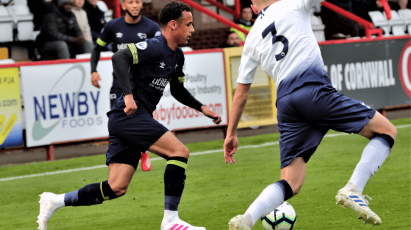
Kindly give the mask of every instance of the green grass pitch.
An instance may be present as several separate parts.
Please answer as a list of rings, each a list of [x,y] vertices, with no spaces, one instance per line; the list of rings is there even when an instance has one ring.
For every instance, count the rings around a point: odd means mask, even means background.
[[[228,221],[237,214],[242,214],[266,186],[280,179],[280,161],[278,144],[261,147],[241,149],[235,154],[236,163],[232,165],[225,165],[222,152],[191,156],[188,164],[186,186],[179,209],[180,218],[194,225],[203,226],[210,230],[226,230]],[[325,229],[340,230],[357,229],[371,229],[370,225],[363,225],[352,210],[335,205],[335,193],[347,182],[360,158],[363,149],[368,141],[359,135],[342,135],[325,138],[307,165],[306,181],[300,194],[289,200],[296,210],[298,217],[295,229],[314,230]],[[129,187],[127,194],[121,198],[98,205],[86,207],[68,207],[57,210],[49,222],[48,229],[97,229],[131,229],[158,230],[163,216],[163,176],[165,165],[165,160],[155,160],[151,171],[142,173],[140,166]],[[398,128],[398,136],[391,154],[379,171],[367,184],[364,193],[372,197],[370,207],[381,217],[383,225],[374,229],[411,229],[411,168],[411,126]],[[78,189],[87,184],[106,180],[108,175],[108,167],[95,169],[4,181],[0,181],[0,229],[37,229],[35,221],[39,211],[39,194],[46,191],[57,193],[63,193]],[[4,178],[100,165],[105,163],[105,155],[5,167],[0,167],[0,179]],[[240,139],[240,146],[255,145],[278,141],[279,133],[249,137]],[[187,145],[192,153],[209,150],[222,149],[223,140]],[[397,126],[411,125],[411,117],[392,121]],[[254,228],[262,230],[262,225],[258,222]]]

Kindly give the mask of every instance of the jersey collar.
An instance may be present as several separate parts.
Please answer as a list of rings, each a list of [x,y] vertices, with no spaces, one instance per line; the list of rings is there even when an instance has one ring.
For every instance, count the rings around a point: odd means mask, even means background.
[[[260,11],[257,17],[257,18],[261,16],[262,17],[263,17],[265,12],[271,5],[268,6],[264,8],[264,9]]]

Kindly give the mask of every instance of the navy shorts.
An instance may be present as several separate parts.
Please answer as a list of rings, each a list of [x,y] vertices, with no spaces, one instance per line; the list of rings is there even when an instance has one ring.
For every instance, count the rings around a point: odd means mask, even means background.
[[[153,118],[152,115],[143,108],[138,107],[134,115],[127,115],[124,111],[118,110],[110,111],[108,114],[109,119],[108,123],[109,135],[109,142],[110,140],[109,148],[106,153],[106,164],[113,163],[122,163],[132,165],[136,170],[142,152],[146,152],[150,146],[169,130]]]
[[[329,129],[349,133],[359,133],[364,126],[374,117],[376,111],[360,101],[349,98],[338,92],[335,88],[330,85],[319,83],[309,83],[284,96],[277,100],[277,113],[278,125],[280,133],[280,140],[279,140],[281,159],[281,168],[286,167],[295,157],[303,157],[306,163],[308,161],[318,146]]]
[[[117,78],[113,77],[113,83],[110,92],[110,101],[111,109],[114,106],[116,99],[121,97],[122,94],[122,90],[119,81],[118,82]]]

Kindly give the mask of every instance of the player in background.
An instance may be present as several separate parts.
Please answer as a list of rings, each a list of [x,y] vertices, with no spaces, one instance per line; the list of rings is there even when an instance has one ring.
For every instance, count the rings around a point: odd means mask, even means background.
[[[153,21],[139,14],[144,6],[142,0],[124,0],[122,7],[126,14],[125,16],[111,20],[105,25],[92,53],[91,60],[91,81],[94,87],[100,88],[99,82],[101,79],[97,71],[97,66],[100,56],[100,52],[103,51],[108,44],[113,43],[113,52],[115,53],[126,48],[127,44],[140,42],[153,37],[161,35],[161,33],[159,25]],[[113,82],[110,94],[111,108],[114,104],[115,100],[121,96],[122,90],[116,77],[113,72]],[[149,171],[151,168],[151,163],[148,152],[145,153],[141,153],[141,166],[143,171]]]
[[[309,16],[309,12],[312,6],[321,2],[321,0],[252,0],[254,13],[258,13],[258,17],[246,40],[241,59],[237,81],[239,84],[234,95],[227,135],[224,145],[224,155],[226,163],[235,163],[233,156],[238,147],[237,126],[244,109],[257,66],[261,64],[262,69],[274,79],[277,89],[277,97],[276,101],[278,125],[280,133],[279,143],[281,159],[281,180],[266,187],[255,201],[249,206],[244,215],[237,216],[230,220],[228,229],[243,230],[252,229],[256,222],[281,204],[286,200],[299,193],[304,181],[306,172],[306,164],[329,129],[349,133],[357,133],[371,140],[362,153],[361,160],[357,165],[351,178],[345,186],[339,190],[336,196],[337,203],[343,204],[354,210],[364,221],[373,225],[378,225],[382,223],[380,218],[368,206],[368,202],[362,194],[365,185],[370,177],[375,174],[390,153],[397,133],[395,126],[379,113],[362,102],[347,97],[341,94],[332,86],[325,70],[319,47],[312,31]]]
[[[110,144],[106,156],[106,163],[109,168],[108,180],[98,183],[90,184],[80,189],[64,194],[42,193],[40,201],[40,214],[38,218],[39,229],[46,229],[48,221],[56,209],[66,206],[86,206],[100,204],[104,201],[114,199],[124,195],[137,167],[140,156],[139,152],[148,150],[168,160],[164,175],[165,195],[165,207],[164,216],[161,226],[161,230],[206,230],[202,227],[194,227],[179,218],[177,209],[184,189],[189,151],[170,131],[153,118],[152,114],[162,95],[165,87],[170,82],[171,94],[180,102],[203,113],[207,117],[212,118],[215,124],[221,123],[221,117],[196,100],[184,86],[185,76],[183,72],[184,54],[179,46],[186,46],[190,37],[194,34],[193,20],[190,7],[182,2],[173,1],[166,4],[158,16],[162,26],[162,35],[136,44],[130,44],[124,49],[116,53],[112,59],[114,72],[120,83],[124,95],[116,101],[112,109],[108,114],[109,118],[108,124]]]

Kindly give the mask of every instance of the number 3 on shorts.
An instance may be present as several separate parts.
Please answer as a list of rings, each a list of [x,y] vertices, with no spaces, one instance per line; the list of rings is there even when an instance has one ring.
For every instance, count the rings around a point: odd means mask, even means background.
[[[275,55],[276,60],[279,61],[281,60],[287,55],[288,51],[288,45],[289,43],[287,38],[281,35],[278,35],[277,37],[277,32],[275,26],[275,22],[274,22],[271,24],[263,31],[262,36],[264,39],[271,31],[272,37],[273,35],[272,42],[273,46],[276,42],[280,42],[284,45],[283,49],[280,53]]]

